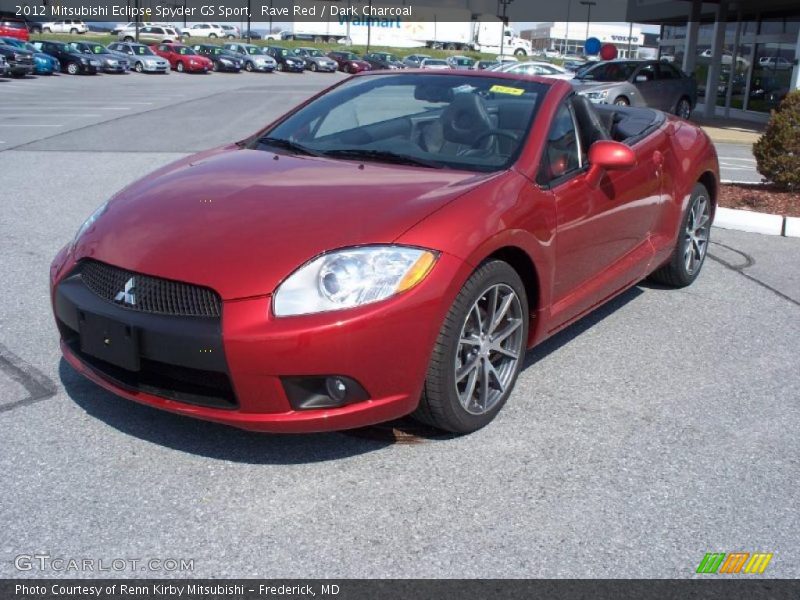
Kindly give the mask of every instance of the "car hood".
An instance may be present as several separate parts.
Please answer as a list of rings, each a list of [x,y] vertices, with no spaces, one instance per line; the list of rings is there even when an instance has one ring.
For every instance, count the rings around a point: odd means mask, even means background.
[[[105,213],[81,239],[76,249],[76,258],[90,257],[130,270],[211,287],[226,300],[268,294],[290,273],[320,253],[338,248],[374,243],[390,243],[438,208],[497,175],[384,164],[334,160],[228,147],[183,159],[135,183],[115,196]]]
[[[327,57],[323,57],[309,56],[311,57],[306,57],[316,63],[328,64],[329,63],[334,63],[336,62],[332,59]]]

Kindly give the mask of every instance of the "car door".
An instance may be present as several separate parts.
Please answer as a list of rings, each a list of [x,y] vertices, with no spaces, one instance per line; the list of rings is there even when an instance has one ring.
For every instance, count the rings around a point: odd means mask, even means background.
[[[663,98],[662,102],[663,106],[662,110],[669,112],[673,111],[677,105],[680,98],[684,96],[690,95],[690,87],[685,77],[674,66],[663,63],[657,66],[658,78],[661,93]]]
[[[571,97],[561,105],[552,124],[536,183],[553,192],[557,214],[555,249],[556,254],[551,311],[554,330],[574,320],[619,290],[642,278],[653,255],[653,248],[649,241],[649,233],[658,215],[661,199],[661,178],[657,155],[629,170],[606,171],[598,186],[586,179],[590,167],[587,156],[591,137],[580,129]]]
[[[641,98],[648,107],[664,110],[666,103],[662,95],[662,86],[658,79],[657,69],[655,63],[646,63],[634,71],[631,81],[636,88]]]

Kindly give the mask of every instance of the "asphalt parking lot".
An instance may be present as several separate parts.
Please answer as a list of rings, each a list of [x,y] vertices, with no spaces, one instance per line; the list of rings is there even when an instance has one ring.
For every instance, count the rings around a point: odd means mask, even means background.
[[[79,377],[60,357],[46,289],[49,261],[95,207],[127,183],[184,154],[240,138],[343,75],[276,74],[62,77],[0,82],[0,388],[0,523],[0,577],[58,576],[60,572],[18,571],[15,556],[38,553],[77,559],[194,559],[194,570],[166,575],[209,577],[690,577],[706,552],[758,551],[775,553],[766,575],[800,577],[800,513],[797,501],[800,447],[800,240],[713,229],[710,258],[695,285],[679,292],[643,283],[528,354],[526,367],[506,408],[492,425],[466,438],[439,436],[405,423],[354,432],[298,436],[258,435],[167,414],[119,399]]]

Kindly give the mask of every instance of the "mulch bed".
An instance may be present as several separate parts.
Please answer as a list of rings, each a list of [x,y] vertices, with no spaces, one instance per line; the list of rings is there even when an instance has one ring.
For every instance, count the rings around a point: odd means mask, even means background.
[[[761,185],[735,184],[722,184],[720,188],[718,203],[722,207],[747,210],[793,217],[800,217],[800,192],[790,192],[780,191],[770,184]]]

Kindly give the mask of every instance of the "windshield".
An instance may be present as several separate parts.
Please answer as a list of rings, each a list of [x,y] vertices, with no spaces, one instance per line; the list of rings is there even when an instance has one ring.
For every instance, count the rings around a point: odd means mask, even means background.
[[[314,49],[307,49],[306,52],[309,56],[316,57],[321,57],[325,55],[319,50],[315,49]]]
[[[107,53],[107,51],[105,47],[101,45],[91,45],[90,48],[91,52],[95,54],[103,54]]]
[[[265,53],[262,48],[254,46],[247,46],[246,49],[247,53],[251,55],[261,54],[265,54]]]
[[[154,54],[150,48],[146,46],[132,46],[133,50],[135,54],[142,56],[148,55],[152,55]]]
[[[455,64],[456,64],[460,66],[469,66],[473,64],[472,60],[468,58],[458,58],[454,59]]]
[[[399,59],[394,55],[386,53],[377,55],[386,61],[397,62],[399,62]]]
[[[178,54],[185,55],[196,55],[196,53],[192,48],[186,47],[180,47],[175,49],[175,50]]]
[[[280,55],[284,57],[289,57],[296,56],[296,52],[294,50],[290,49],[281,48],[280,50],[279,48]]]
[[[640,63],[631,61],[633,62],[617,62],[601,63],[581,71],[576,74],[575,78],[581,80],[609,82],[618,82],[628,80]]]
[[[494,171],[510,167],[524,143],[539,105],[548,88],[548,84],[507,79],[415,74],[411,75],[380,75],[350,80],[303,107],[270,130],[260,133],[251,143],[250,148],[268,151],[280,151],[352,160],[400,163],[435,168],[447,167],[473,171]]]
[[[425,59],[424,63],[426,66],[435,65],[447,65],[447,63],[445,60],[433,59]]]

